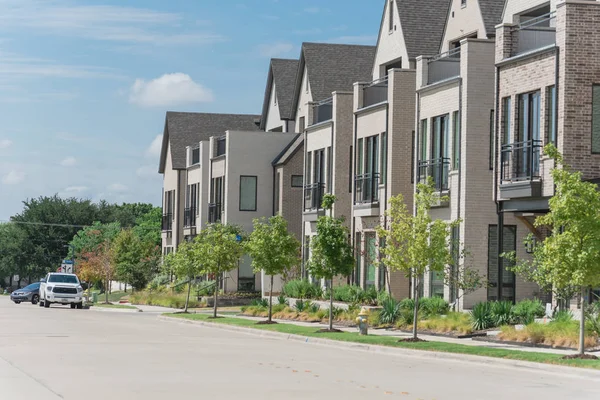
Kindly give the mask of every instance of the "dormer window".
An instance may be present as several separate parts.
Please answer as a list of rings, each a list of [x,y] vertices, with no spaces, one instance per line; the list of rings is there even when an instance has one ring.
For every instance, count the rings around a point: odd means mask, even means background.
[[[389,30],[391,33],[394,29],[394,1],[392,0],[390,0],[389,5],[389,18],[388,16],[389,24]]]
[[[309,91],[309,84],[308,77],[306,74],[305,79],[305,90],[307,94]]]
[[[467,0],[461,0],[461,7],[466,7],[467,5]]]
[[[275,90],[274,95],[274,104],[276,107],[277,103],[277,93]]]

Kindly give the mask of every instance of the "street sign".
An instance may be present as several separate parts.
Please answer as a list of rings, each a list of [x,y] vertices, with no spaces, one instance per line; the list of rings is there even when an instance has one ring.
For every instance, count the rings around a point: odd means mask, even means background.
[[[63,260],[60,268],[60,272],[63,273],[73,273],[73,261],[71,260]]]

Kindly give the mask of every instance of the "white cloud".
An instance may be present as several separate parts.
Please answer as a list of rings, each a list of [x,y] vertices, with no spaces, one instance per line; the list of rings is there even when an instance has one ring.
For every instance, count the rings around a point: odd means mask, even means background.
[[[274,57],[278,57],[290,53],[294,49],[294,45],[290,43],[280,42],[269,44],[263,44],[258,47],[259,52],[262,56],[271,58]]]
[[[147,179],[154,178],[159,178],[160,176],[158,173],[158,167],[155,165],[146,165],[139,167],[136,171],[136,175],[141,178]]]
[[[112,192],[124,192],[128,191],[128,187],[122,184],[118,183],[115,183],[110,185],[109,184],[108,189]]]
[[[6,139],[2,139],[1,141],[0,139],[0,149],[6,149],[10,147],[13,143],[11,140]]]
[[[66,167],[71,167],[76,165],[77,164],[77,160],[73,157],[67,157],[61,161],[60,164],[61,166]]]
[[[2,179],[2,183],[8,185],[13,185],[17,184],[21,182],[25,179],[25,173],[21,171],[13,170],[12,170],[5,174]]]
[[[208,89],[193,81],[189,75],[182,73],[171,73],[152,80],[148,82],[142,79],[137,79],[130,90],[129,102],[131,103],[146,107],[164,107],[190,103],[205,102],[209,102],[213,100],[212,92]]]
[[[146,151],[146,156],[150,158],[154,158],[159,156],[161,152],[162,146],[163,135],[161,134],[156,136]]]

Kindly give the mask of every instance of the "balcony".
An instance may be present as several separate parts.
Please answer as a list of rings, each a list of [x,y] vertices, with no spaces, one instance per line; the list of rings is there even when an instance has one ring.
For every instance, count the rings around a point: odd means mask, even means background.
[[[196,207],[189,207],[191,208],[186,208],[184,211],[184,228],[189,228],[196,227],[196,218],[197,212]]]
[[[460,76],[460,60],[461,50],[460,47],[444,53],[439,54],[428,61],[428,79],[427,81],[428,85],[448,79]]]
[[[226,154],[226,136],[223,136],[216,139],[215,138],[215,142],[214,157],[218,157],[223,156]]]
[[[500,172],[500,191],[501,197],[507,198],[537,197],[541,196],[541,187],[540,158],[542,150],[542,140],[531,140],[503,145],[501,149]]]
[[[171,213],[167,213],[162,216],[162,230],[163,232],[167,232],[172,231],[173,219],[173,214]]]
[[[528,20],[520,24],[512,32],[513,50],[512,48],[511,57],[549,46],[554,45],[556,41],[555,11],[547,14]]]
[[[220,203],[210,203],[208,206],[208,223],[216,223],[221,221],[221,218],[222,208]]]
[[[355,176],[355,192],[354,201],[355,205],[378,203],[379,199],[379,189],[380,173],[366,173],[368,174],[359,175]]]
[[[200,163],[200,149],[199,147],[196,147],[192,148],[192,156],[191,165],[196,165]]]
[[[311,125],[315,125],[332,119],[333,107],[333,98],[329,98],[313,105],[313,116]]]
[[[435,189],[441,192],[449,190],[449,180],[450,158],[437,158],[428,160],[420,161],[418,163],[418,177],[419,183],[424,183],[430,176],[431,178]]]
[[[325,183],[315,183],[313,184],[305,185],[304,190],[304,207],[305,211],[314,211],[322,209],[322,204],[323,196],[325,192]]]
[[[376,104],[381,103],[388,101],[388,76],[372,82],[363,87],[363,104],[362,109]]]

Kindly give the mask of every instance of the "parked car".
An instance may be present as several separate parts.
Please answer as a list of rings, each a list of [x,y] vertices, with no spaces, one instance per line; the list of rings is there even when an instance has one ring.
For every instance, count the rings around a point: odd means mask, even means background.
[[[49,273],[41,282],[39,291],[40,299],[40,306],[43,306],[48,309],[52,303],[57,303],[65,305],[69,304],[73,308],[83,309],[83,289],[79,280],[75,274],[57,273]]]
[[[10,296],[11,300],[16,304],[20,304],[22,302],[30,302],[35,305],[39,302],[39,297],[40,281],[29,285],[21,289],[18,289],[12,292]]]

